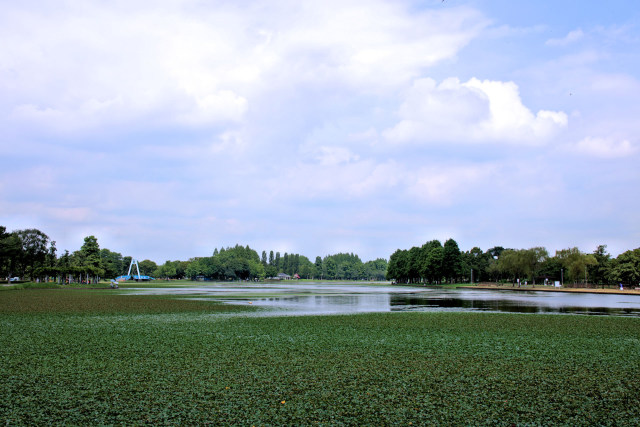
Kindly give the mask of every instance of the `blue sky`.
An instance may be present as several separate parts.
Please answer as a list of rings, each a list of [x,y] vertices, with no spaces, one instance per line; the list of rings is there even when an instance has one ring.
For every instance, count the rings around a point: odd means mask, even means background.
[[[356,252],[365,260],[388,256],[396,249],[420,245],[428,240],[454,238],[462,249],[545,246],[552,251],[575,246],[588,252],[605,243],[613,255],[640,246],[640,140],[640,8],[636,1],[564,1],[516,2],[504,0],[435,1],[331,0],[323,2],[162,0],[158,1],[38,1],[4,2],[0,23],[0,147],[4,164],[0,171],[0,223],[10,229],[38,227],[56,241],[59,250],[78,250],[86,235],[95,235],[103,248],[158,262],[210,255],[215,247],[249,244],[253,249],[300,253],[312,258],[342,251]]]

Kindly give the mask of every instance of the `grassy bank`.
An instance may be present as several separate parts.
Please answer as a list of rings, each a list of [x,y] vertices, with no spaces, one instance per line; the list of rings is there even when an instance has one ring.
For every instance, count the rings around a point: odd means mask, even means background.
[[[459,424],[630,425],[640,423],[640,410],[635,400],[640,391],[640,319],[628,318],[467,313],[384,313],[344,316],[274,317],[225,316],[231,310],[248,310],[204,301],[174,300],[161,297],[116,295],[107,291],[26,290],[0,293],[0,422],[7,425],[57,423],[80,424],[189,424],[292,425],[325,424],[378,425]]]

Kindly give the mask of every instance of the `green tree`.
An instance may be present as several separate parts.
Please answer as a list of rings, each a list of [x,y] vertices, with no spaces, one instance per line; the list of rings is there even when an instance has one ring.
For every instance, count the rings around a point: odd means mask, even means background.
[[[26,276],[35,280],[36,269],[40,268],[46,259],[47,253],[47,245],[49,238],[46,234],[36,229],[26,229],[17,231],[16,233],[20,240],[21,244],[21,251],[17,258],[20,264],[21,272],[21,276]]]
[[[316,256],[315,262],[316,274],[321,276],[322,279],[323,267],[323,262],[321,257],[320,256]]]
[[[577,247],[565,249],[564,250],[556,251],[556,256],[562,263],[566,273],[565,276],[565,284],[568,278],[576,284],[582,279],[586,282],[588,273],[587,269],[591,266],[597,265],[597,261],[594,255],[582,253]]]
[[[57,265],[56,267],[57,261],[57,250],[55,241],[51,241],[49,245],[49,249],[47,253],[42,273],[46,276],[46,280],[51,276],[58,276]]]
[[[104,276],[110,278],[114,278],[122,274],[124,268],[123,263],[123,256],[119,253],[110,251],[109,249],[104,248],[100,250],[101,267],[104,269]]]
[[[63,283],[71,283],[73,279],[73,275],[77,272],[73,264],[72,258],[67,249],[64,253],[57,261],[57,269],[60,275],[60,281]]]
[[[361,278],[362,268],[363,264],[359,257],[352,253],[337,253],[339,254],[329,255],[324,258],[323,265],[326,267],[326,271],[322,273],[328,278],[334,279],[353,280]],[[330,262],[329,266],[326,265]]]
[[[386,260],[382,258],[378,258],[367,262],[363,265],[364,269],[364,273],[363,275],[366,279],[380,281],[384,280],[386,275],[388,264]]]
[[[625,251],[618,256],[613,264],[611,274],[612,278],[616,281],[628,285],[635,285],[640,286],[640,248],[637,249]]]
[[[156,263],[150,260],[147,259],[140,262],[139,261],[140,274],[146,276],[152,276],[158,267]],[[179,261],[172,263],[173,265],[174,270],[176,270],[180,266],[175,263],[179,263]],[[175,273],[172,275],[174,276],[177,274]]]
[[[519,279],[524,279],[526,272],[526,267],[520,252],[517,250],[511,249],[507,249],[503,251],[498,259],[498,264],[501,274],[506,275],[513,282]]]
[[[386,279],[400,283],[407,283],[409,279],[408,271],[409,257],[408,251],[406,250],[397,249],[390,257],[389,261],[386,275]]]
[[[324,277],[331,280],[335,279],[337,276],[337,266],[336,261],[332,258],[326,257],[323,261],[323,265],[325,269],[323,272]]]
[[[599,284],[603,285],[611,283],[611,276],[610,278],[612,264],[611,255],[606,251],[607,245],[599,245],[593,253],[596,260],[597,264],[589,267],[589,277],[591,282],[595,284]]]
[[[472,249],[461,254],[463,268],[465,275],[468,270],[469,276],[473,275],[473,281],[476,282],[487,280],[488,277],[487,272],[490,260],[490,255],[484,252],[478,247],[473,247]],[[472,269],[474,273],[471,273]],[[469,277],[470,281],[471,277]]]
[[[91,282],[96,283],[99,281],[99,277],[105,272],[101,267],[100,249],[97,240],[96,236],[89,236],[84,238],[84,243],[77,254],[78,266],[85,274],[87,283]]]
[[[422,260],[421,273],[422,277],[429,283],[437,283],[445,276],[444,271],[444,248],[439,240],[433,240],[426,243],[421,247],[423,256]]]
[[[561,272],[564,267],[561,260],[554,256],[555,257],[548,257],[543,263],[540,269],[540,275],[546,278],[551,281],[559,281],[563,278]]]
[[[443,274],[447,279],[453,283],[461,273],[462,261],[460,250],[456,241],[452,239],[448,239],[444,244],[443,253],[443,260],[442,264]]]
[[[15,232],[9,233],[6,232],[6,227],[0,225],[0,270],[2,275],[6,275],[8,283],[16,270],[16,261],[20,256],[22,249],[22,242]]]
[[[157,264],[153,272],[158,278],[175,279],[177,275],[176,263],[169,260],[167,260],[164,264],[158,267]],[[148,265],[149,267],[152,265]],[[141,268],[142,270],[142,265]],[[148,274],[143,274],[146,275]]]
[[[531,279],[533,284],[535,284],[536,277],[539,276],[544,263],[549,257],[548,251],[543,247],[535,247],[523,251],[522,255],[525,265],[525,269],[527,276]]]
[[[423,262],[423,252],[420,247],[415,247],[410,248],[408,252],[408,259],[409,263],[408,268],[408,278],[411,283],[418,283],[423,276],[421,273]]]

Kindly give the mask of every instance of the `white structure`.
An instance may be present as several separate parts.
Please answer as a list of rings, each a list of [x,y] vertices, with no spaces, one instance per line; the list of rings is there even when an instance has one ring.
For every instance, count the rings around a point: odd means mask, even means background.
[[[132,259],[128,270],[127,276],[131,276],[131,271],[134,263],[137,271],[137,277],[140,278],[141,276],[140,272],[139,267],[138,261],[136,259]]]

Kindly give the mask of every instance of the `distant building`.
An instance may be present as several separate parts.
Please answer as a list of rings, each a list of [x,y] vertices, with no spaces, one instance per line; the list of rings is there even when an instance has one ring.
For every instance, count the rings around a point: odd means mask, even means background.
[[[290,280],[291,278],[291,276],[287,274],[283,273],[279,273],[277,276],[277,279],[280,280]]]

